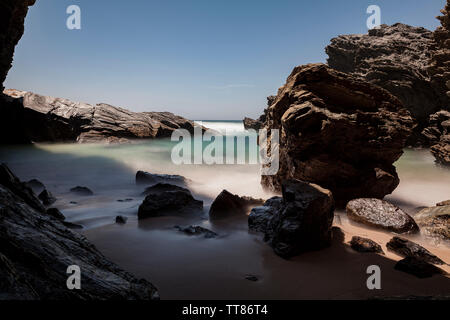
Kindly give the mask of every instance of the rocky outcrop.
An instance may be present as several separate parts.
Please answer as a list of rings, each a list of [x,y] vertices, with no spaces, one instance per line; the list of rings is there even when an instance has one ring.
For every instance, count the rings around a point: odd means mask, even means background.
[[[413,257],[406,257],[396,263],[395,268],[397,270],[408,273],[415,276],[419,278],[428,278],[434,275],[446,275],[445,271],[429,263],[417,258]]]
[[[152,185],[160,183],[165,183],[172,184],[180,186],[184,186],[187,184],[187,180],[185,177],[178,175],[158,174],[154,174],[142,171],[138,171],[136,174],[136,184],[147,185]]]
[[[170,137],[172,132],[177,129],[186,129],[192,133],[194,129],[194,122],[168,112],[135,112],[105,104],[92,105],[84,103],[74,102],[64,99],[38,95],[33,93],[14,90],[6,90],[7,99],[0,110],[1,128],[0,143],[12,143],[18,140],[27,140],[35,142],[65,141],[76,142],[122,142],[137,139],[147,139],[163,137]]]
[[[411,241],[398,237],[394,237],[385,245],[390,251],[394,252],[399,255],[405,257],[413,257],[422,261],[434,264],[441,265],[446,264],[441,259],[434,255],[426,249],[419,245]]]
[[[246,116],[243,120],[244,128],[247,130],[251,129],[255,130],[259,130],[263,125],[263,124],[261,121],[252,119],[247,117]]]
[[[429,121],[428,127],[422,131],[422,136],[428,141],[428,145],[431,146],[431,152],[435,157],[437,163],[444,165],[450,165],[450,111],[441,110],[441,111],[431,115]]]
[[[82,186],[77,186],[75,187],[70,189],[70,192],[81,196],[90,196],[94,195],[93,191],[86,187]]]
[[[450,202],[446,203],[445,202],[435,207],[426,208],[422,210],[414,216],[415,220],[421,228],[422,233],[431,238],[450,241]]]
[[[294,178],[317,184],[332,191],[337,202],[341,207],[349,200],[361,197],[383,198],[397,187],[399,180],[393,163],[402,155],[406,140],[412,129],[412,120],[408,111],[402,107],[401,102],[386,90],[330,68],[322,64],[312,64],[296,67],[288,78],[286,84],[279,89],[275,102],[268,108],[265,126],[268,130],[280,129],[279,160],[279,169],[276,175],[262,176],[262,184],[272,190],[280,190],[282,180]]]
[[[15,177],[6,166],[2,166],[2,171],[7,171],[9,175],[0,175],[0,263],[0,300],[24,300],[28,299],[59,300],[81,300],[158,299],[158,293],[155,287],[145,280],[139,280],[110,261],[105,257],[83,236],[68,229],[60,218],[49,215],[40,205],[35,205],[36,197],[29,188]],[[65,284],[68,278],[67,269],[73,265],[79,266],[81,271],[81,290],[69,290]]]
[[[4,91],[3,83],[5,80],[8,72],[12,65],[13,58],[15,47],[24,33],[24,22],[28,11],[28,7],[34,5],[35,0],[2,0],[0,7],[0,86],[0,93]]]
[[[181,215],[198,214],[202,212],[203,206],[203,202],[195,199],[193,197],[189,190],[175,185],[160,183],[146,189],[145,192],[146,197],[139,207],[138,214],[138,219],[168,215]]]
[[[351,248],[356,251],[364,253],[370,252],[384,254],[384,253],[381,246],[374,241],[370,239],[365,238],[356,236],[353,236],[350,243]]]
[[[329,66],[337,70],[342,71],[380,86],[396,96],[411,113],[417,124],[414,133],[411,137],[410,143],[414,145],[426,143],[420,134],[427,125],[429,115],[436,112],[442,108],[442,104],[439,100],[439,97],[432,85],[427,71],[431,55],[430,48],[433,42],[433,36],[432,32],[423,28],[418,28],[398,23],[391,26],[382,25],[378,28],[370,30],[368,34],[343,35],[332,39],[331,44],[326,47],[326,52],[329,56],[328,61]]]
[[[330,245],[332,234],[332,223],[334,216],[334,201],[331,192],[316,185],[296,180],[288,180],[283,183],[282,190],[283,198],[273,198],[266,202],[263,207],[255,208],[251,211],[249,218],[249,230],[259,231],[264,233],[264,240],[268,242],[273,248],[275,253],[284,258],[289,258],[305,251],[321,249]]]
[[[450,71],[449,67],[450,61],[450,0],[447,0],[445,8],[441,11],[443,15],[438,17],[442,25],[436,29],[433,34],[433,45],[431,49],[431,61],[429,67],[428,72],[431,77],[431,82],[435,89],[439,94],[439,98],[438,102],[444,110],[450,111]]]
[[[241,197],[237,195],[231,193],[224,189],[216,198],[213,202],[210,208],[209,213],[210,220],[226,218],[231,216],[242,215],[246,214],[251,207],[258,206],[262,205],[265,201],[261,199],[255,199],[247,196]]]
[[[356,199],[349,202],[346,207],[346,211],[347,215],[350,220],[376,228],[380,228],[398,233],[415,233],[419,231],[419,229],[413,218],[396,206],[388,202],[377,199]]]
[[[45,188],[39,195],[38,197],[42,202],[45,206],[48,206],[56,202],[56,198],[47,190]]]

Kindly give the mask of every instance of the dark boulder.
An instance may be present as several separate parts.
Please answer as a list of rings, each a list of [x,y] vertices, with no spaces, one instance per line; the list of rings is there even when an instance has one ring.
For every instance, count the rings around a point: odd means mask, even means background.
[[[26,185],[32,189],[34,193],[38,194],[43,191],[44,188],[45,190],[45,186],[43,183],[36,179],[33,179],[26,182]]]
[[[210,219],[220,219],[225,218],[236,215],[243,215],[247,213],[250,207],[254,206],[258,206],[264,203],[264,200],[260,199],[256,199],[249,197],[241,197],[237,195],[231,193],[224,189],[216,198],[213,202],[211,206],[209,211],[209,215]]]
[[[243,120],[244,128],[247,130],[252,129],[257,131],[258,130],[262,127],[263,123],[261,121],[252,119],[247,117],[246,116]]]
[[[429,263],[417,258],[413,257],[407,257],[397,262],[394,268],[397,270],[411,274],[419,278],[429,278],[437,274],[441,275],[445,275],[446,273],[445,271]]]
[[[384,253],[381,246],[374,241],[370,239],[360,237],[356,236],[353,236],[350,243],[352,249],[356,251],[365,253],[368,252],[384,254]]]
[[[160,183],[165,183],[172,184],[180,186],[186,186],[187,180],[182,176],[178,175],[158,174],[154,174],[142,171],[138,171],[136,174],[136,184],[152,185]]]
[[[203,202],[195,199],[193,197],[189,190],[175,185],[158,183],[154,186],[147,188],[145,192],[146,197],[139,207],[138,214],[138,219],[168,215],[178,215],[197,214],[202,212],[203,208]]]
[[[413,126],[413,122],[408,111],[403,107],[400,101],[386,90],[354,77],[334,70],[321,63],[296,67],[288,78],[286,84],[279,89],[276,100],[268,109],[265,127],[269,132],[274,129],[280,130],[279,155],[279,169],[275,175],[262,175],[262,185],[272,190],[279,191],[283,180],[290,179],[297,179],[317,184],[332,191],[337,204],[342,207],[351,199],[366,197],[382,198],[393,191],[400,182],[393,163],[402,155],[404,146]],[[276,150],[277,144],[268,138],[268,148]]]
[[[249,217],[249,225],[250,229],[264,232],[264,238],[273,248],[275,253],[284,258],[288,258],[299,254],[304,251],[317,250],[329,246],[331,242],[332,234],[332,223],[334,215],[334,201],[331,192],[318,186],[297,180],[288,180],[283,183],[282,188],[283,199],[273,198],[266,202],[263,207],[273,207],[271,208],[254,208]]]
[[[145,280],[139,280],[110,261],[104,256],[81,234],[71,231],[65,226],[66,222],[53,218],[44,211],[37,210],[30,205],[28,200],[23,199],[21,195],[28,196],[20,191],[23,185],[13,174],[13,180],[20,184],[10,187],[0,182],[0,241],[1,245],[0,262],[0,280],[1,286],[0,299],[9,300],[21,300],[25,299],[40,300],[120,300],[124,299],[139,300],[158,299],[158,293],[155,287]],[[67,270],[70,265],[78,265],[81,270],[81,282],[82,290],[68,290],[66,284],[68,276]],[[19,194],[12,191],[19,190]]]
[[[398,237],[394,237],[385,245],[390,251],[394,252],[399,255],[405,257],[413,257],[426,262],[434,264],[442,265],[446,263],[421,246],[411,241]]]
[[[48,206],[56,202],[56,198],[47,190],[45,188],[39,195],[38,197],[42,202],[45,206]]]
[[[208,239],[213,238],[217,238],[218,234],[208,229],[204,228],[200,226],[189,226],[185,227],[175,226],[175,229],[186,234],[186,235],[193,236],[201,236]]]
[[[398,233],[415,233],[419,232],[419,229],[413,218],[396,206],[386,201],[375,199],[356,199],[349,202],[346,207],[347,216],[350,220],[376,228],[380,228]]]
[[[120,215],[118,216],[116,216],[115,221],[118,224],[126,224],[126,223],[128,219],[129,218]]]
[[[90,196],[94,195],[93,191],[86,187],[80,186],[76,186],[78,187],[71,188],[70,191],[72,193],[74,193],[81,196]]]

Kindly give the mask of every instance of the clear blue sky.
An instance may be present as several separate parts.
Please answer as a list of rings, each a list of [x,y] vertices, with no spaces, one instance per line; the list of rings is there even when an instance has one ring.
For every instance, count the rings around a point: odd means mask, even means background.
[[[382,23],[390,24],[401,22],[434,30],[439,25],[435,17],[444,6],[444,0],[298,0],[292,1],[236,0],[178,0],[141,0],[117,1],[95,0],[37,0],[37,4],[29,10],[25,34],[16,50],[14,65],[7,78],[6,88],[15,88],[90,103],[103,102],[137,111],[169,111],[194,119],[240,119],[246,116],[257,117],[265,107],[267,95],[276,93],[294,66],[312,62],[326,62],[324,48],[331,38],[341,34],[366,33],[366,8],[371,4],[380,5],[382,12]],[[82,30],[68,30],[66,26],[66,8],[72,4],[80,5],[82,12]]]

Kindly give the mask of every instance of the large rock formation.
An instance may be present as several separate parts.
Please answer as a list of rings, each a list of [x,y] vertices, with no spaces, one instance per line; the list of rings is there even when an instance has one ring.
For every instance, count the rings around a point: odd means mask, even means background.
[[[334,216],[334,201],[331,192],[316,185],[297,180],[288,180],[283,183],[282,193],[283,198],[274,198],[269,200],[261,207],[254,208],[250,214],[248,222],[250,230],[258,231],[264,233],[264,238],[273,248],[275,253],[284,258],[289,258],[305,251],[321,249],[330,245],[332,234],[332,223]]]
[[[404,108],[399,100],[387,91],[379,87],[328,67],[321,63],[296,67],[288,78],[286,84],[280,88],[275,101],[268,109],[265,126],[268,130],[280,129],[279,160],[279,169],[277,175],[262,176],[263,185],[273,190],[280,190],[282,181],[291,178],[312,182],[332,191],[335,199],[339,205],[344,205],[349,200],[362,197],[382,198],[393,191],[398,186],[399,180],[395,168],[392,164],[402,155],[406,140],[410,133],[413,123],[409,112]]]
[[[17,136],[36,142],[57,141],[94,142],[100,141],[119,142],[134,139],[169,137],[175,129],[186,129],[193,133],[194,127],[193,122],[168,112],[133,112],[125,109],[104,104],[93,105],[74,102],[64,99],[38,95],[33,93],[14,90],[5,90],[7,99],[0,111],[0,117],[2,121],[0,143],[15,142]]]
[[[26,184],[19,181],[6,166],[2,165],[0,171],[0,300],[32,299],[57,300],[79,299],[85,300],[132,299],[158,299],[158,293],[154,286],[144,280],[140,280],[120,268],[105,257],[83,236],[66,228],[62,219],[47,213],[37,199],[33,192]],[[69,290],[66,284],[68,278],[67,269],[73,265],[79,266],[81,273],[81,290]]]
[[[398,97],[416,120],[418,125],[409,141],[413,144],[428,144],[419,133],[426,127],[429,115],[438,111],[442,108],[442,102],[432,85],[427,71],[431,55],[430,48],[433,43],[433,33],[428,30],[398,23],[391,26],[383,25],[376,29],[369,30],[368,34],[343,35],[332,39],[330,45],[326,47],[326,52],[329,56],[328,62],[329,66],[337,70],[348,73],[382,87]]]
[[[24,21],[28,11],[28,7],[34,4],[36,0],[2,0],[0,3],[0,93],[4,91],[3,83],[5,80],[8,72],[12,65],[14,51],[15,47],[22,36],[24,32]]]
[[[431,81],[436,90],[439,94],[439,103],[443,109],[450,111],[450,55],[450,0],[447,0],[447,3],[444,9],[442,10],[443,16],[436,17],[441,21],[441,26],[437,28],[433,34],[433,45],[431,49],[432,53],[431,62],[428,71],[431,77]]]

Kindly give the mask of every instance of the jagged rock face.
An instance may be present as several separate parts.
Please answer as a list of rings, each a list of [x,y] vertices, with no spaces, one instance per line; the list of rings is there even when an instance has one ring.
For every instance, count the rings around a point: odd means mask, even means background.
[[[427,123],[429,115],[443,108],[438,95],[432,86],[427,71],[431,55],[430,48],[433,42],[433,35],[431,31],[402,24],[395,24],[391,26],[383,25],[378,29],[371,30],[365,35],[343,35],[331,40],[331,44],[326,47],[326,52],[329,56],[328,62],[329,66],[337,70],[348,73],[382,87],[398,97],[410,112],[419,125],[411,138],[411,144],[423,143],[420,133]]]
[[[273,248],[275,253],[284,258],[289,258],[306,251],[322,249],[330,245],[332,236],[332,224],[334,216],[334,201],[331,192],[316,185],[297,180],[288,180],[283,183],[282,194],[284,198],[273,198],[268,200],[263,206],[252,209],[248,219],[249,229],[255,231],[264,232],[264,240],[268,242]]]
[[[432,48],[432,59],[428,71],[431,77],[431,81],[436,90],[439,94],[439,101],[443,109],[450,111],[450,36],[450,0],[447,0],[447,4],[443,10],[441,10],[443,16],[436,17],[441,21],[441,26],[437,28],[433,34],[434,42]]]
[[[436,158],[436,162],[443,165],[450,166],[450,112],[448,111],[442,110],[432,115],[431,114],[429,122],[429,126],[422,131],[422,135],[427,138],[430,143],[431,147],[431,152],[434,156]]]
[[[22,36],[24,32],[24,21],[28,11],[28,7],[34,5],[35,0],[2,0],[0,4],[0,92],[4,91],[3,83],[5,80],[8,72],[12,65],[14,51],[15,47]]]
[[[194,127],[193,122],[168,112],[133,112],[125,109],[104,104],[93,105],[75,102],[64,99],[38,95],[33,93],[14,90],[4,90],[9,100],[1,110],[2,125],[0,129],[2,133],[0,143],[16,143],[16,137],[22,137],[18,140],[30,140],[36,142],[61,141],[94,142],[106,141],[111,142],[120,142],[135,139],[139,139],[163,137],[169,137],[175,129],[186,129],[193,133]]]
[[[0,170],[2,174],[0,180],[0,300],[24,300],[28,299],[59,300],[65,300],[154,299],[158,299],[158,293],[155,287],[145,280],[139,280],[110,261],[99,252],[84,236],[68,229],[61,218],[49,214],[40,206],[36,202],[36,197],[28,187],[17,179],[6,166],[2,166]],[[72,265],[79,265],[81,272],[81,290],[69,290],[66,285],[68,277],[67,268]]]
[[[275,102],[268,108],[265,126],[268,130],[280,129],[279,168],[277,175],[262,176],[262,184],[272,190],[279,191],[282,181],[291,178],[312,182],[332,191],[338,205],[343,206],[349,200],[361,197],[381,198],[390,193],[397,187],[399,180],[393,163],[402,155],[405,142],[411,131],[413,121],[409,113],[402,105],[400,101],[386,90],[330,68],[322,64],[313,64],[296,67],[288,78],[286,84],[280,88]]]

